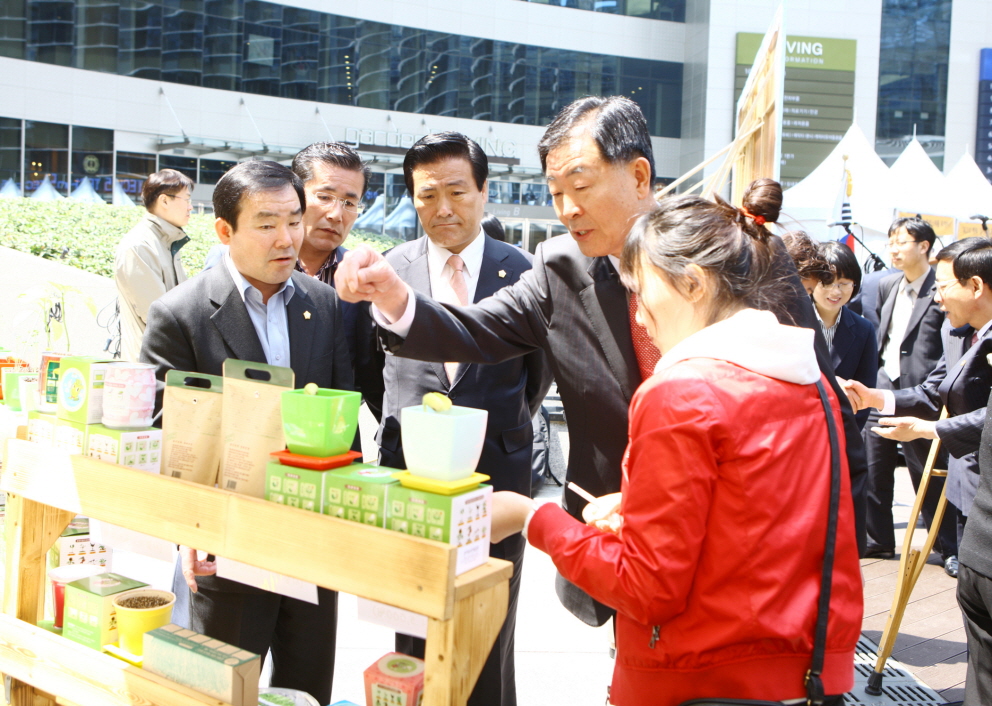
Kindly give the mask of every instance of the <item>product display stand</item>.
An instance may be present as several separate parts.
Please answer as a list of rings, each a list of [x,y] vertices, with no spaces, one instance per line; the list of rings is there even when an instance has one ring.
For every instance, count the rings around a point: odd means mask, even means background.
[[[934,469],[940,446],[940,439],[935,439],[932,443],[908,522],[902,550],[896,588],[886,624],[880,640],[876,664],[865,689],[868,694],[877,696],[882,694],[883,675],[886,663],[892,652],[909,599],[937,538],[947,503],[945,494],[946,486],[942,489],[931,525],[922,550],[912,548],[914,532],[931,479],[935,477],[946,477],[946,471]],[[945,406],[939,419],[946,419],[948,413]]]
[[[0,621],[0,672],[12,678],[11,705],[77,704],[81,706],[202,705],[222,706],[221,702],[36,627],[44,605],[45,553],[76,513],[323,586],[428,616],[424,706],[464,706],[505,618],[512,564],[496,559],[456,577],[456,549],[441,543],[292,508],[259,499],[102,462],[17,439],[8,441],[0,488],[7,493],[7,559],[3,611]]]

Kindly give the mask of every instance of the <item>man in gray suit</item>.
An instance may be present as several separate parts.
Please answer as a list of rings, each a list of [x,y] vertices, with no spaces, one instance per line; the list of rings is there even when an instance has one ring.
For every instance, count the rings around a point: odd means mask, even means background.
[[[567,477],[597,497],[620,490],[620,469],[628,435],[628,408],[633,391],[652,371],[658,353],[641,344],[643,329],[632,319],[637,303],[619,281],[617,258],[637,217],[656,208],[653,192],[655,174],[651,138],[643,115],[636,103],[622,96],[581,98],[562,110],[545,132],[538,148],[557,214],[570,233],[541,243],[532,268],[517,283],[468,308],[442,306],[401,282],[389,264],[371,249],[355,248],[340,264],[336,278],[339,293],[347,300],[371,300],[389,323],[382,340],[390,353],[439,362],[455,356],[461,361],[496,363],[540,349],[546,352],[567,414],[570,442]],[[589,625],[602,625],[613,613],[559,576],[555,587],[564,606]],[[863,448],[854,417],[844,397],[844,422],[857,518],[862,519]],[[782,245],[783,276],[789,277],[796,291],[791,322],[818,330],[811,303]],[[831,382],[835,376],[821,331],[816,334],[818,359]],[[568,489],[562,498],[567,511],[578,517],[585,502]]]
[[[293,368],[297,388],[312,381],[321,387],[353,390],[351,365],[337,296],[331,287],[294,270],[303,236],[302,217],[306,204],[302,182],[292,171],[274,162],[251,161],[235,166],[218,181],[213,197],[218,237],[230,249],[219,265],[171,290],[152,305],[142,347],[141,360],[154,365],[160,383],[171,369],[221,375],[224,361],[231,358]],[[191,626],[194,630],[262,655],[273,652],[272,685],[307,691],[323,704],[330,702],[335,647],[337,594],[318,588],[319,606],[216,577],[212,557],[199,561],[193,548],[181,550],[184,574],[190,590]]]
[[[406,184],[426,235],[390,250],[385,257],[408,286],[440,301],[461,305],[478,301],[517,281],[531,266],[531,254],[483,234],[481,226],[488,189],[488,159],[477,143],[456,132],[426,135],[408,150],[403,167]],[[476,471],[489,475],[495,490],[512,490],[529,496],[533,430],[532,418],[540,406],[552,380],[541,350],[494,365],[425,362],[385,355],[383,374],[385,391],[382,420],[376,436],[380,449],[380,465],[405,469],[401,435],[401,409],[420,404],[426,392],[441,391],[459,405],[484,409],[489,412],[484,448]],[[516,706],[514,662],[514,629],[525,544],[523,537],[518,535],[491,546],[490,555],[514,562],[506,621],[468,701],[471,706]],[[398,634],[395,649],[406,654],[423,655],[424,641]]]

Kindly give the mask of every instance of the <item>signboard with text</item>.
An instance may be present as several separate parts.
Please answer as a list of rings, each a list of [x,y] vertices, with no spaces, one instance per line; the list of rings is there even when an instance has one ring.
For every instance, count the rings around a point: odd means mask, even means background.
[[[987,179],[992,183],[992,49],[987,48],[980,50],[980,70],[975,160]]]
[[[786,41],[786,68],[782,122],[782,153],[781,180],[784,188],[792,187],[813,171],[839,142],[853,121],[856,40],[797,36],[787,36]],[[738,33],[735,78],[735,103],[740,96],[763,35],[754,33]]]

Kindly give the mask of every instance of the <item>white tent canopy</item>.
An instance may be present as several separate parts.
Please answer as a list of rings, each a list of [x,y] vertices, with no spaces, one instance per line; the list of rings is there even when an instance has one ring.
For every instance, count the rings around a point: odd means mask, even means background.
[[[116,206],[135,206],[134,202],[128,194],[124,190],[119,181],[115,180],[114,182],[112,194],[112,204]]]
[[[45,201],[50,201],[61,200],[65,198],[62,194],[58,192],[52,184],[50,175],[46,174],[42,182],[35,191],[31,194],[30,198]]]
[[[977,214],[988,216],[992,216],[992,185],[986,178],[970,154],[965,153],[946,177],[946,184],[953,200],[953,207],[950,215],[954,215],[959,221],[970,221],[971,217]]]
[[[948,188],[946,178],[926,153],[919,141],[914,137],[893,164],[890,170],[892,193],[892,207],[901,211],[946,216],[953,216],[955,198]]]
[[[884,235],[892,218],[889,171],[856,123],[852,123],[844,137],[816,169],[798,184],[784,192],[783,217],[780,221],[785,228],[800,227],[819,239],[839,236],[830,233],[826,225],[835,219],[834,209],[841,188],[845,164],[851,175],[852,189],[850,201],[853,220],[863,226],[867,238],[875,239]],[[789,218],[799,223],[790,224]]]
[[[20,188],[12,178],[8,178],[0,188],[0,198],[18,198],[22,196]]]
[[[80,181],[78,185],[72,192],[70,196],[70,200],[92,203],[97,203],[104,204],[105,202],[99,194],[97,193],[92,184],[92,179],[83,177]]]

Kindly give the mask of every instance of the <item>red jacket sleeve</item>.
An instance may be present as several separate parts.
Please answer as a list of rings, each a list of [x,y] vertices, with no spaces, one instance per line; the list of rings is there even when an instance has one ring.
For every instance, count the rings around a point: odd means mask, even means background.
[[[629,444],[624,469],[622,512],[625,521],[619,536],[584,525],[557,507],[545,506],[534,515],[528,529],[529,542],[550,555],[562,575],[595,598],[645,625],[660,624],[683,611],[695,575],[717,476],[717,463],[725,440],[719,405],[706,383],[696,380],[659,380],[659,376],[640,388],[632,401]]]

